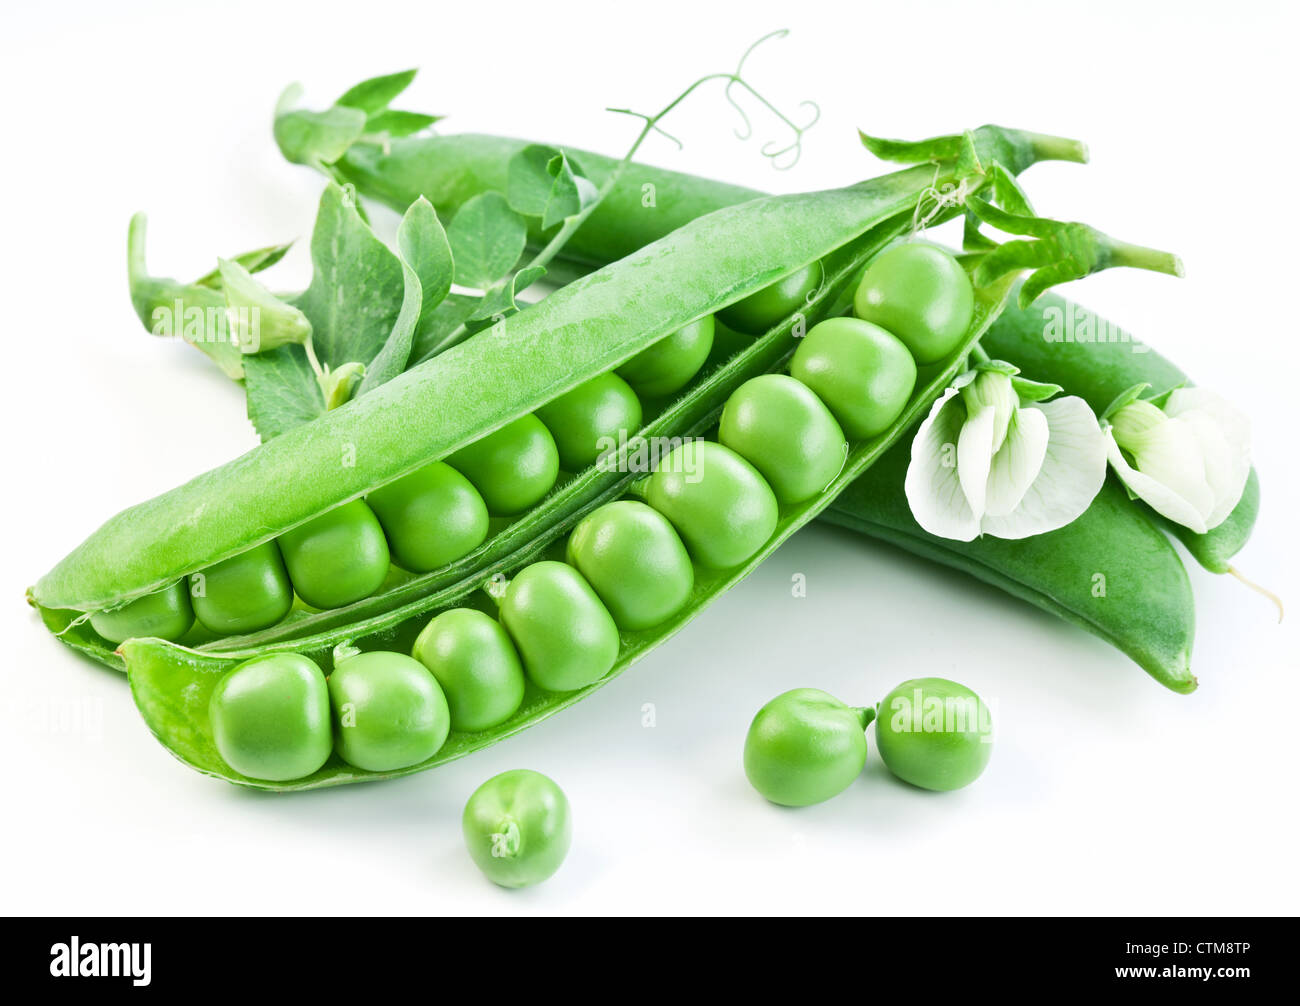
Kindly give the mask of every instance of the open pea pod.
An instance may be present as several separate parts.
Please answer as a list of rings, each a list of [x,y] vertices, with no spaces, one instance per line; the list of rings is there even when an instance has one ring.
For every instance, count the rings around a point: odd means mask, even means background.
[[[569,706],[612,679],[654,647],[667,640],[729,588],[746,576],[788,537],[819,514],[918,421],[959,370],[968,352],[1003,308],[1013,285],[1010,276],[976,290],[973,320],[959,346],[937,363],[922,369],[906,407],[887,431],[866,441],[850,442],[844,466],[827,487],[808,502],[782,507],[775,533],[746,563],[721,571],[696,566],[692,593],[686,605],[670,618],[648,630],[621,633],[619,654],[611,671],[594,684],[572,692],[548,693],[529,685],[522,707],[510,719],[495,728],[475,733],[453,733],[433,758],[392,772],[366,772],[344,762],[336,752],[317,773],[285,783],[250,779],[232,770],[218,753],[208,710],[213,690],[226,673],[243,661],[266,652],[303,653],[327,668],[333,665],[335,647],[406,651],[431,615],[454,606],[473,605],[484,584],[481,577],[468,579],[401,609],[314,636],[240,651],[204,652],[156,639],[132,639],[122,646],[134,701],[152,732],[173,755],[200,772],[250,787],[277,790],[298,790],[386,778],[426,770],[490,745]],[[536,560],[555,556],[564,528],[555,528],[516,554],[502,572],[509,573]]]
[[[29,593],[49,626],[68,644],[113,665],[115,649],[86,623],[86,614],[114,609],[264,542],[459,449],[620,364],[659,340],[815,262],[822,262],[826,280],[806,311],[786,319],[696,382],[642,432],[655,435],[687,435],[710,424],[732,389],[750,377],[771,370],[792,348],[795,328],[844,309],[843,290],[868,258],[910,226],[918,199],[936,184],[983,185],[978,157],[903,170],[839,190],[759,199],[696,220],[621,260],[571,284],[537,304],[312,423],[289,431],[226,465],[114,517],[42,578]],[[390,612],[408,610],[457,581],[491,572],[531,542],[573,522],[584,510],[621,489],[618,465],[605,465],[580,474],[512,526],[463,559],[420,577],[396,576],[377,593],[357,603],[322,612],[297,611],[269,630],[236,639],[189,636],[181,641],[203,649],[241,649],[330,631]],[[968,137],[975,154],[1023,167],[1035,157],[1030,135],[985,126]]]

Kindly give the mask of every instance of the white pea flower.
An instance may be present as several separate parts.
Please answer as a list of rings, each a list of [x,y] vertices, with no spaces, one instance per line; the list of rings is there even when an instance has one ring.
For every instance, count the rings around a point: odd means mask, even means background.
[[[1146,387],[1139,385],[1125,393],[1106,412],[1109,461],[1131,495],[1141,499],[1164,517],[1201,534],[1221,524],[1235,508],[1243,492],[1251,466],[1249,421],[1232,405],[1213,392],[1200,388],[1181,388],[1153,401],[1136,398]]]
[[[1063,389],[1019,378],[1017,367],[993,360],[959,376],[933,407],[914,439],[904,487],[913,515],[924,530],[944,538],[968,542],[985,533],[1010,540],[1028,537],[1066,526],[1086,511],[1105,481],[1108,442],[1092,410],[1081,398],[1069,396],[1047,401]]]

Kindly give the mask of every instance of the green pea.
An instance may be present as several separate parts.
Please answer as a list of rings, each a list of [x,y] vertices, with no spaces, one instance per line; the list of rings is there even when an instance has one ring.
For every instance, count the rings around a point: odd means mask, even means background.
[[[486,539],[490,527],[487,508],[482,498],[468,479],[445,463],[434,462],[371,492],[366,500],[383,527],[395,565],[420,574],[441,567],[470,553]]]
[[[807,308],[809,298],[820,288],[823,280],[823,269],[820,262],[814,262],[718,312],[718,317],[730,328],[746,334],[762,334],[795,312]]]
[[[559,460],[555,442],[548,430],[536,416],[530,414],[520,418],[456,452],[446,459],[447,463],[469,479],[482,496],[490,514],[510,517],[540,502],[554,485],[559,472]]]
[[[850,438],[867,439],[888,430],[904,409],[915,386],[917,370],[914,360],[901,340],[877,325],[854,318],[843,317],[826,320],[814,326],[800,342],[791,363],[791,375],[812,390],[827,406]]]
[[[251,778],[272,781],[285,781],[305,777],[320,769],[332,752],[329,695],[326,680],[318,665],[304,655],[286,652],[265,654],[240,664],[217,682],[209,701],[209,715],[217,751],[232,769]]]
[[[861,772],[867,756],[866,725],[872,720],[873,710],[852,708],[827,693],[817,689],[799,688],[781,694],[761,708],[749,728],[744,747],[744,769],[749,780],[758,792],[774,803],[789,806],[805,806],[825,801],[846,789]]]
[[[99,635],[116,644],[131,638],[154,637],[173,641],[185,635],[193,625],[194,617],[186,582],[182,579],[165,588],[143,596],[118,608],[93,614],[90,619],[91,625]]]
[[[437,680],[421,662],[403,653],[372,651],[345,658],[336,665],[328,680],[329,694],[334,714],[336,744],[339,755],[352,766],[375,772],[391,771],[414,765],[433,757],[441,748],[451,730],[448,703]]]
[[[531,564],[519,572],[509,584],[501,603],[501,620],[519,650],[528,677],[541,689],[559,692],[572,691],[594,683],[607,675],[617,659],[620,642],[616,623],[589,584],[574,568],[561,562],[547,560]]]
[[[593,378],[538,409],[537,415],[555,439],[561,467],[570,472],[580,471],[592,465],[604,454],[614,449],[640,429],[642,420],[642,405],[628,383],[614,373],[606,373]]]
[[[664,459],[643,485],[645,501],[668,519],[680,535],[692,559],[710,568],[731,568],[749,559],[773,536],[778,519],[778,503],[771,487],[751,464],[727,447],[708,441],[694,440],[684,443]]]
[[[918,364],[934,363],[952,353],[962,341],[970,327],[974,313],[974,291],[967,273],[947,250],[926,243],[910,242],[889,248],[871,261],[860,282],[854,298],[854,312],[858,318],[877,324],[901,339]]]
[[[293,603],[294,592],[276,541],[270,541],[256,546],[207,568],[190,578],[190,591],[194,613],[201,624],[214,633],[225,634],[253,632],[277,623],[289,613]]]
[[[297,593],[308,605],[322,609],[341,607],[369,596],[380,587],[387,575],[390,564],[389,548],[381,526],[369,506],[361,500],[352,500],[282,534],[278,541],[290,578]]]
[[[954,790],[968,785],[982,774],[992,754],[991,719],[987,707],[975,693],[961,684],[943,678],[921,678],[907,681],[897,687],[880,703],[876,720],[876,737],[882,759],[893,774],[905,781],[921,788],[940,791]]]
[[[715,327],[714,316],[706,315],[645,349],[620,366],[617,371],[641,396],[652,398],[664,396],[680,390],[697,374],[707,359],[712,348]]]
[[[571,822],[570,805],[563,791],[548,777],[531,770],[518,769],[502,773],[486,781],[469,798],[462,815],[462,830],[470,857],[490,881],[507,888],[521,888],[545,881],[559,869],[571,845]]]
[[[566,551],[567,562],[579,570],[606,606],[620,629],[632,631],[648,628],[664,621],[684,607],[693,588],[694,574],[686,548],[668,520],[655,509],[637,501],[616,501],[597,508],[581,520],[570,536]]]
[[[525,680],[520,659],[508,635],[498,622],[482,612],[467,608],[454,608],[432,618],[415,641],[412,655],[433,673],[446,696],[452,730],[470,732],[486,730],[507,720],[517,711],[524,698]]]
[[[820,494],[838,474],[846,459],[847,443],[838,424],[821,400],[807,387],[788,375],[766,374],[747,381],[731,395],[724,406],[719,427],[719,441],[753,464],[770,484],[780,504],[794,504]]]

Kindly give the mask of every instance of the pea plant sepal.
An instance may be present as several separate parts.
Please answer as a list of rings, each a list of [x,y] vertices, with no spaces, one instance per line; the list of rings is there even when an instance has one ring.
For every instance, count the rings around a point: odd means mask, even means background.
[[[688,601],[670,617],[649,629],[620,631],[614,664],[601,678],[568,691],[547,691],[530,681],[520,708],[506,720],[479,732],[453,731],[435,755],[417,764],[376,772],[363,770],[333,754],[320,769],[302,778],[288,781],[258,780],[239,774],[222,759],[213,739],[208,697],[231,670],[268,651],[301,654],[328,668],[334,647],[342,643],[364,650],[392,648],[396,642],[414,638],[431,615],[470,603],[484,585],[483,575],[469,577],[408,605],[316,635],[240,650],[200,650],[157,639],[131,639],[122,645],[131,691],[139,711],[153,734],[175,757],[202,773],[241,785],[272,790],[298,790],[374,780],[425,770],[486,747],[562,710],[611,680],[654,647],[662,644],[753,569],[802,526],[814,519],[910,428],[954,377],[971,349],[1008,300],[1014,281],[1008,276],[987,287],[976,287],[973,316],[965,337],[945,359],[927,368],[894,425],[877,436],[852,442],[840,472],[816,496],[782,507],[773,534],[746,562],[718,570],[697,564]],[[498,568],[513,583],[524,569],[542,570],[560,563],[537,562],[554,554],[553,542],[542,541],[515,554]]]

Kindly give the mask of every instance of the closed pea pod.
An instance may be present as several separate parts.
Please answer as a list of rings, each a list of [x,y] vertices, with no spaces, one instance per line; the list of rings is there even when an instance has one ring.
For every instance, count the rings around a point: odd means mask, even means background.
[[[707,359],[713,344],[715,322],[713,315],[707,315],[694,321],[642,351],[618,368],[617,373],[641,395],[652,398],[670,394],[683,388],[699,371]]]
[[[489,519],[485,502],[468,479],[447,464],[435,462],[371,492],[366,500],[383,527],[395,564],[413,572],[426,572],[462,557],[484,542],[489,531]]]
[[[520,888],[544,881],[559,869],[571,845],[571,817],[569,803],[564,793],[551,779],[535,771],[519,769],[502,773],[486,781],[470,797],[462,814],[462,831],[470,856],[489,880],[503,887]]]
[[[822,493],[843,467],[848,443],[830,411],[810,389],[788,375],[770,374],[751,379],[732,394],[723,409],[719,429],[719,441],[754,465],[769,483],[781,504],[794,504]]]
[[[636,501],[616,501],[597,508],[576,526],[565,549],[568,562],[580,571],[608,609],[621,630],[640,630],[659,624],[680,610],[688,601],[695,578],[688,553],[669,521],[652,507]]]
[[[313,661],[298,653],[272,653],[243,662],[225,675],[213,691],[208,704],[215,745],[224,761],[237,771],[256,780],[287,781],[310,775],[323,765],[332,751],[329,693],[324,675]]]
[[[613,666],[619,651],[619,637],[616,623],[589,584],[573,567],[560,562],[545,560],[525,567],[510,581],[501,600],[500,619],[520,652],[528,678],[543,690],[561,692],[580,689],[603,678]]]
[[[342,659],[328,679],[330,700],[333,708],[338,752],[347,763],[369,771],[380,772],[404,768],[429,759],[443,746],[451,727],[447,701],[436,679],[422,663],[405,654],[373,650]]]
[[[455,608],[433,617],[417,638],[412,655],[431,671],[443,690],[449,707],[451,728],[457,731],[480,731],[504,722],[519,708],[525,693],[525,678],[519,657],[508,635],[499,623],[483,612],[467,608]]]
[[[193,626],[194,616],[186,582],[179,581],[170,586],[137,599],[115,609],[94,613],[90,619],[91,625],[98,634],[113,643],[120,643],[129,638],[153,637],[172,640],[181,638]]]
[[[812,390],[827,406],[850,438],[866,439],[887,430],[902,411],[911,395],[916,381],[916,364],[906,347],[898,338],[876,325],[853,318],[835,318],[821,322],[812,328],[800,343],[791,361],[791,375]]]
[[[387,541],[373,511],[362,500],[355,500],[337,507],[306,523],[283,533],[278,540],[294,588],[304,602],[318,608],[339,607],[367,597],[379,588],[388,573],[390,558]]]
[[[275,624],[288,614],[293,604],[294,592],[277,543],[271,540],[214,565],[191,577],[190,590],[193,609],[198,621],[210,631],[223,634],[250,632]]]
[[[824,274],[821,262],[814,262],[720,311],[718,317],[731,328],[747,334],[761,334],[792,313],[805,307],[822,284]]]
[[[873,260],[862,277],[854,299],[854,312],[858,318],[877,324],[903,341],[919,364],[929,364],[941,359],[955,348],[970,325],[974,310],[974,293],[968,274],[947,250],[926,243],[909,242],[886,250]]]
[[[771,487],[750,463],[727,447],[708,441],[696,440],[680,446],[662,462],[640,487],[646,502],[669,520],[682,538],[693,560],[710,568],[728,568],[744,562],[766,543],[776,529],[780,509]]]
[[[554,486],[559,470],[559,460],[555,442],[548,430],[535,415],[525,415],[449,456],[445,461],[467,477],[482,496],[491,514],[502,516],[512,516],[539,502]]]
[[[561,467],[572,472],[579,471],[595,463],[601,455],[613,449],[635,433],[641,427],[642,409],[640,401],[625,381],[616,374],[608,373],[592,379],[538,409],[536,414],[554,437]]]

